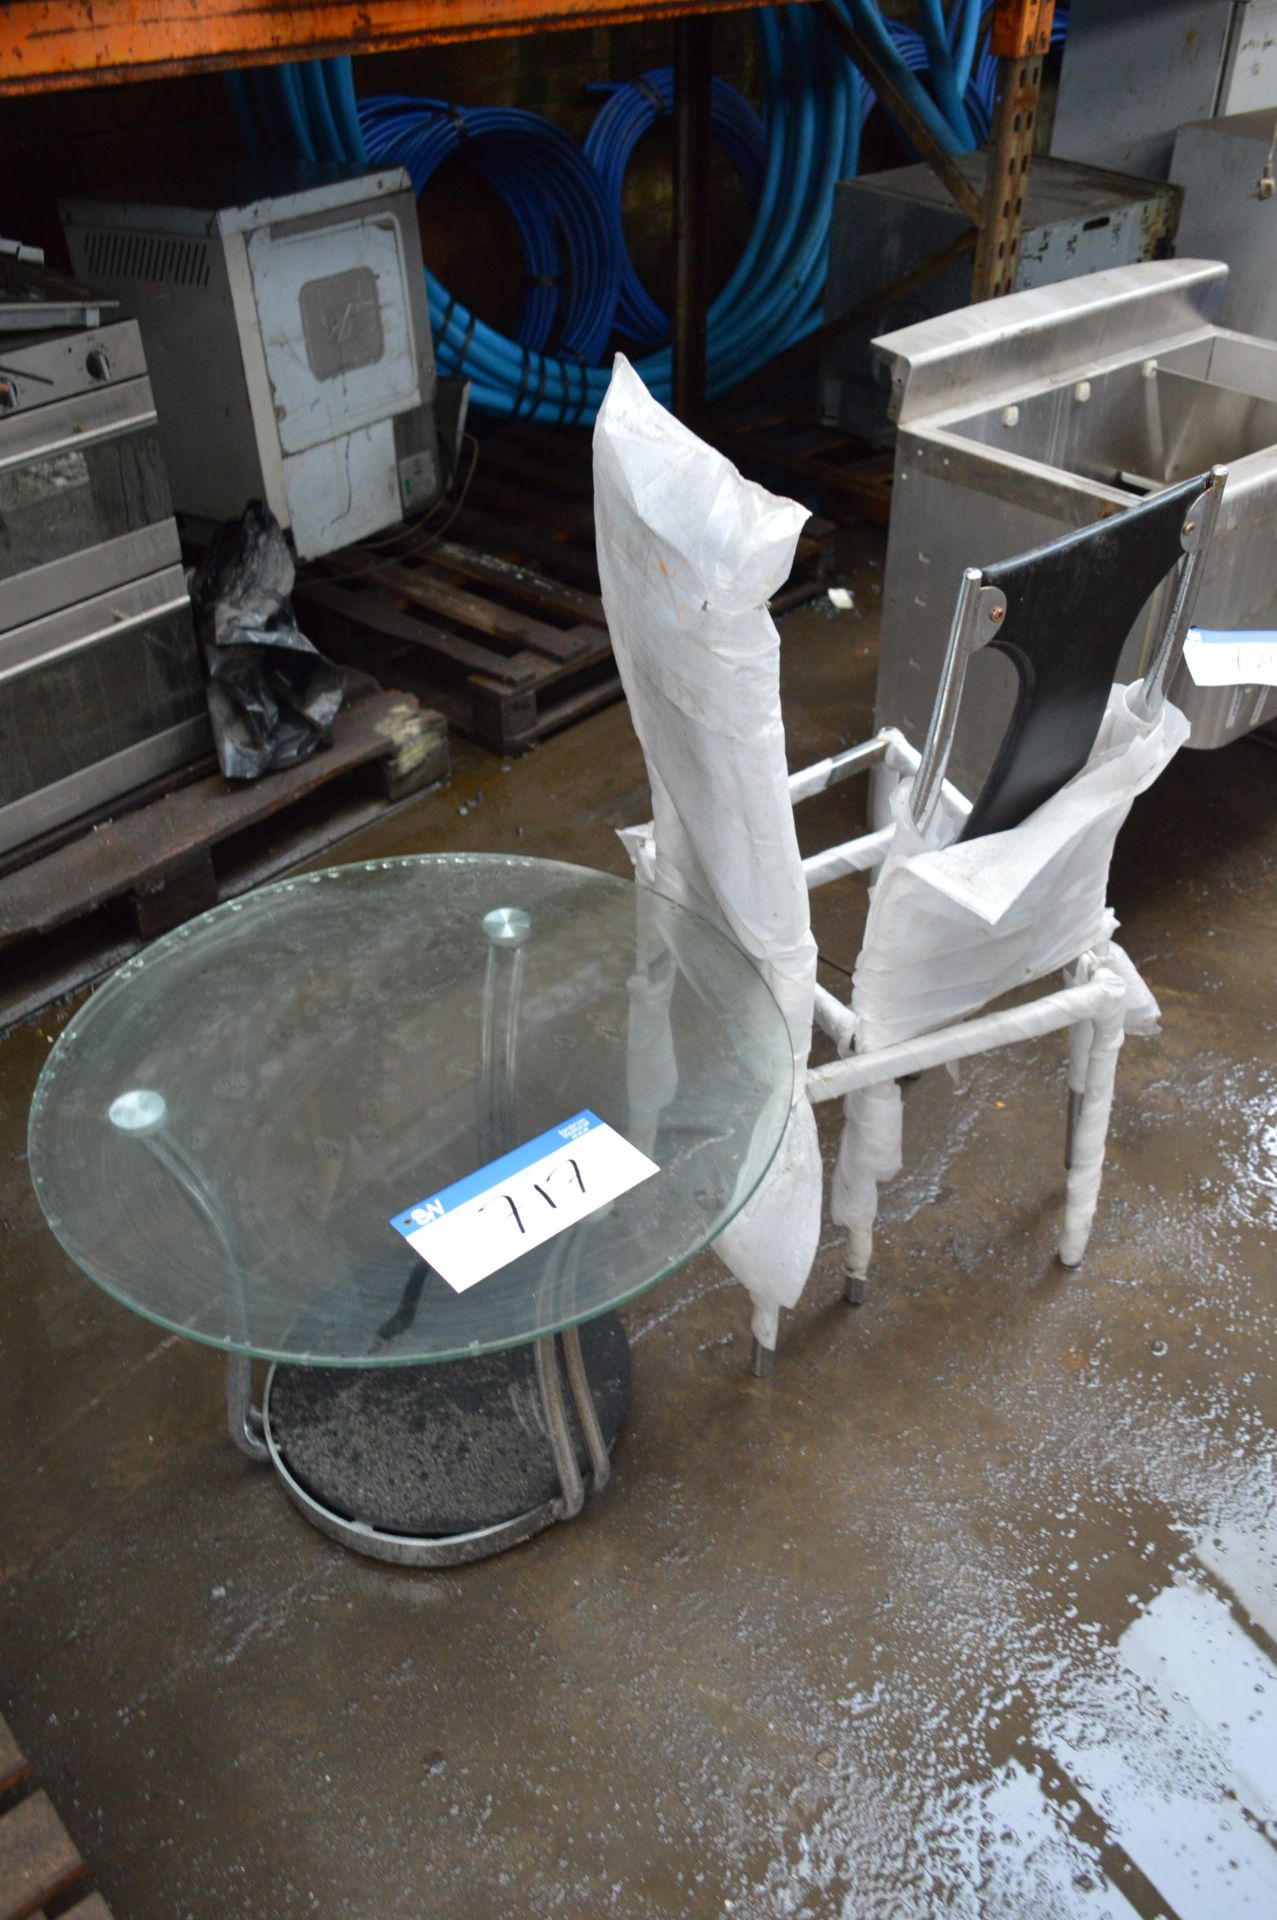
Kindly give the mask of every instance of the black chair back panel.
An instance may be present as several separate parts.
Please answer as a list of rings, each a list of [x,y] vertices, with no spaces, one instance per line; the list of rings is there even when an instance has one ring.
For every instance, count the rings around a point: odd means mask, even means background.
[[[1210,481],[1207,474],[1171,488],[1111,518],[981,572],[985,582],[1003,590],[1008,609],[997,639],[988,643],[1011,660],[1019,680],[1018,700],[997,754],[961,836],[963,841],[1015,827],[1080,771],[1092,751],[1125,642],[1144,604],[1182,556],[1181,531],[1188,507]]]

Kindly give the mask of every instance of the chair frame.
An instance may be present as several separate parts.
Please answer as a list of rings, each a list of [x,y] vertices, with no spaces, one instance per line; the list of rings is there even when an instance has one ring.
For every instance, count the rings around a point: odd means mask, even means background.
[[[1058,1256],[1067,1268],[1081,1264],[1096,1209],[1118,1057],[1124,1037],[1125,983],[1106,953],[1085,952],[1065,970],[1065,986],[1007,1010],[982,1011],[958,1023],[867,1052],[856,1052],[856,1016],[853,1009],[817,983],[813,1024],[835,1042],[838,1059],[807,1071],[806,1092],[813,1106],[937,1066],[1062,1029],[1069,1030],[1066,1221]],[[975,567],[964,572],[929,728],[921,753],[895,728],[791,775],[788,788],[794,805],[864,771],[883,766],[898,779],[913,778],[910,811],[916,829],[926,831],[940,806],[960,825],[973,807],[945,778],[968,667],[973,654],[996,637],[1007,610],[1006,597]],[[1182,655],[1205,562],[1218,519],[1227,469],[1214,467],[1208,485],[1188,507],[1181,535],[1182,562],[1169,611],[1141,684],[1139,711],[1148,720],[1160,713]],[[853,872],[878,868],[896,831],[889,825],[803,859],[803,870],[809,891]],[[857,1305],[866,1297],[877,1190],[863,1217],[848,1228],[845,1299]],[[754,1338],[751,1369],[759,1377],[770,1373],[774,1355]]]

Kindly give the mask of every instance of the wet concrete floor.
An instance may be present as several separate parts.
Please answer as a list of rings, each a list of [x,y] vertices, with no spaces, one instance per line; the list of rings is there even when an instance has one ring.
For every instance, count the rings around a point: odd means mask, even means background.
[[[1063,1048],[1055,1038],[915,1083],[906,1099],[907,1170],[885,1196],[872,1295],[858,1312],[842,1305],[832,1228],[767,1383],[748,1376],[747,1299],[708,1254],[628,1309],[637,1383],[610,1490],[577,1521],[489,1563],[449,1573],[401,1572],[355,1558],[307,1527],[273,1481],[226,1442],[217,1358],[137,1319],[78,1275],[42,1225],[25,1169],[25,1107],[64,1010],[16,1032],[0,1049],[4,1280],[0,1296],[0,1700],[121,1920],[661,1916],[889,1920],[944,1914],[1075,1920],[1277,1914],[1277,1436],[1273,1248],[1277,1219],[1276,752],[1249,741],[1211,755],[1184,754],[1137,808],[1120,848],[1112,891],[1128,946],[1163,1001],[1165,1034],[1124,1050],[1100,1213],[1085,1268],[1065,1273],[1052,1257],[1062,1198]],[[510,849],[625,870],[612,828],[644,815],[644,775],[623,706],[613,706],[512,766],[460,746],[456,781],[340,851],[343,856],[443,848]],[[850,568],[861,612],[799,611],[782,626],[793,765],[865,736],[870,722],[878,545],[866,534]],[[831,988],[856,954],[864,891],[853,881],[817,897],[816,922]],[[855,830],[861,794],[849,787],[803,811],[812,843]]]

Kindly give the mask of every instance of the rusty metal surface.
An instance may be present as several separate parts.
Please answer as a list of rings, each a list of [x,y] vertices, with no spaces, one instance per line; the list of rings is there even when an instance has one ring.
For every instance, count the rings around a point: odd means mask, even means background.
[[[423,44],[676,17],[708,10],[683,0],[479,0],[327,0],[327,4],[267,5],[264,0],[229,0],[211,9],[198,0],[115,0],[106,6],[91,0],[12,0],[0,8],[0,96],[230,67],[396,50]],[[740,10],[751,0],[712,0],[712,10]]]
[[[1036,53],[1027,56],[999,59],[982,218],[976,248],[971,298],[974,302],[1006,295],[1015,289],[1042,74],[1042,54]]]
[[[990,50],[998,58],[1022,58],[1034,54],[1043,55],[1049,50],[1055,0],[996,0],[991,28]]]

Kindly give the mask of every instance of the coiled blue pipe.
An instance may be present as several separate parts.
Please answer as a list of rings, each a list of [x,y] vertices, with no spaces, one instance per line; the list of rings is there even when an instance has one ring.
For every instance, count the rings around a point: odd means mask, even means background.
[[[595,89],[607,96],[587,135],[584,152],[601,179],[611,212],[613,238],[622,267],[617,320],[618,331],[643,346],[653,346],[669,341],[670,319],[649,295],[633,265],[626,242],[622,212],[623,183],[632,154],[646,133],[662,118],[673,114],[675,89],[673,68],[650,70],[634,83]],[[744,97],[717,77],[712,81],[711,120],[714,137],[732,162],[753,208],[757,208],[766,166],[767,138],[763,123]]]
[[[997,60],[989,50],[989,33],[979,34],[979,9],[977,5],[966,18],[974,21],[974,28],[970,33],[970,63],[955,39],[954,55],[955,77],[962,83],[964,108],[974,137],[970,145],[980,145],[989,137],[997,76]],[[912,73],[926,75],[932,71],[929,49],[922,35],[901,22],[893,21],[887,24],[900,58]],[[1068,10],[1057,6],[1053,21],[1051,40],[1053,46],[1063,44],[1068,34]],[[965,33],[967,24],[956,5],[950,17],[951,34]]]
[[[964,150],[964,136],[958,133],[911,70],[900,61],[893,32],[879,12],[874,0],[831,0],[833,4],[891,71],[914,112],[944,149],[949,152]],[[971,4],[971,0],[954,0],[957,5]],[[948,63],[948,46],[946,38],[944,53]],[[975,144],[967,135],[965,145]]]
[[[619,228],[620,179],[640,132],[624,147],[632,101],[624,102],[594,146],[605,155],[601,171],[550,123],[512,109],[479,109],[460,117],[440,102],[389,98],[356,101],[348,59],[253,77],[260,128],[262,95],[268,95],[275,124],[263,128],[301,157],[334,157],[353,164],[390,160],[404,164],[419,193],[443,159],[469,137],[471,156],[502,196],[517,226],[531,278],[513,341],[470,313],[426,270],[438,365],[472,379],[474,403],[495,413],[553,421],[592,420],[611,373],[599,360],[615,326],[649,341],[661,316],[633,274]],[[815,9],[794,7],[757,13],[767,144],[749,241],[708,315],[707,384],[711,396],[732,386],[820,325],[834,184],[857,170],[861,129],[874,97],[860,74],[840,53]],[[834,0],[895,74],[917,111],[947,151],[964,151],[987,133],[997,69],[980,34],[980,0],[953,0],[946,18],[938,0],[925,0],[925,37],[880,16],[874,0]],[[638,364],[657,397],[670,398],[670,352],[664,345]],[[243,119],[255,102],[247,87],[236,104]],[[1057,11],[1054,40],[1063,39],[1068,17]]]
[[[951,42],[951,32],[955,30],[960,38],[966,20],[974,12],[978,20],[979,0],[957,0],[949,21],[945,20],[940,0],[918,0],[923,40],[927,52],[929,73],[938,104],[952,129],[961,150],[970,150],[975,144],[974,134],[963,101],[963,86]]]
[[[856,165],[861,114],[860,80],[844,62],[831,59],[827,34],[805,9],[793,9],[793,18],[779,21],[768,11],[759,18],[769,129],[768,162],[751,240],[709,314],[708,383],[711,394],[725,389],[819,323],[833,184]],[[547,420],[591,419],[607,387],[608,369],[570,364],[504,338],[452,300],[428,271],[427,283],[440,366],[463,369],[473,382],[475,403],[497,412]],[[365,154],[371,160],[399,158],[416,177],[410,145],[398,152],[396,136],[405,131],[385,119],[375,101],[361,104]],[[640,363],[645,378],[659,396],[668,398],[671,372],[669,350],[661,350]]]
[[[540,350],[550,345],[556,306],[563,305],[557,344],[560,355],[587,362],[601,358],[613,330],[620,285],[620,267],[612,240],[610,213],[601,182],[581,150],[569,136],[538,115],[516,109],[478,108],[462,113],[439,101],[391,96],[364,101],[360,106],[363,142],[370,160],[394,159],[406,166],[419,195],[441,162],[464,147],[473,165],[504,199],[519,230],[532,283],[525,296],[518,332],[520,344]]]

